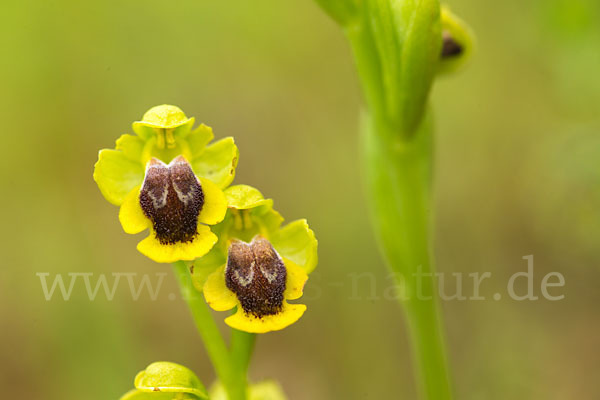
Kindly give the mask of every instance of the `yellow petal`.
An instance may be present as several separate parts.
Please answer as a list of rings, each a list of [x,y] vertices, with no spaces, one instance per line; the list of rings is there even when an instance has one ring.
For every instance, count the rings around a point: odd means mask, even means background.
[[[155,232],[151,229],[151,234],[145,239],[138,243],[137,248],[140,252],[156,262],[163,263],[171,263],[180,260],[192,260],[201,257],[210,251],[218,239],[216,235],[212,233],[208,227],[203,225],[198,225],[198,233],[192,241],[184,243],[166,244],[162,244],[155,238]]]
[[[225,281],[225,266],[222,266],[210,275],[209,276],[204,284],[203,291],[206,301],[210,307],[217,311],[226,311],[231,309],[237,305],[238,301],[236,296],[232,291],[227,288]]]
[[[125,232],[129,234],[136,234],[150,227],[152,222],[144,215],[139,202],[139,196],[140,186],[138,185],[126,196],[124,201],[119,210],[119,220]]]
[[[260,318],[255,316],[248,314],[239,306],[237,312],[233,315],[224,320],[230,327],[251,333],[263,333],[280,330],[294,323],[302,316],[306,309],[306,306],[301,304],[289,304],[284,301],[282,310],[279,314],[264,316]]]
[[[286,269],[286,288],[284,294],[284,298],[290,300],[299,299],[302,295],[304,286],[308,278],[308,276],[304,269],[300,267],[291,261],[284,258],[284,262]]]
[[[199,222],[206,224],[213,225],[219,223],[224,219],[227,209],[227,201],[225,196],[221,189],[208,179],[200,178],[200,181],[204,195],[204,204],[199,215]]]

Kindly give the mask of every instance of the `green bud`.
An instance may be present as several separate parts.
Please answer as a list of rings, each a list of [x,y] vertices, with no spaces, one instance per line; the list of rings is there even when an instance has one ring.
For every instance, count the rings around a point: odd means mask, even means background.
[[[187,399],[191,400],[208,399],[208,395],[204,386],[194,373],[187,368],[177,364],[169,362],[156,362],[149,365],[145,370],[138,373],[135,379],[134,385],[136,389],[129,392],[120,399],[123,400],[182,400]]]
[[[380,126],[387,126],[386,130],[409,140],[417,131],[424,117],[430,90],[436,74],[455,70],[468,59],[473,47],[473,40],[469,28],[446,8],[440,9],[439,0],[316,0],[323,9],[343,27],[351,42],[369,109]]]
[[[456,71],[464,65],[470,59],[474,46],[474,37],[470,28],[459,18],[450,11],[448,7],[443,6],[441,15],[442,21],[442,49],[440,53],[441,60],[439,66],[438,73],[444,74]]]

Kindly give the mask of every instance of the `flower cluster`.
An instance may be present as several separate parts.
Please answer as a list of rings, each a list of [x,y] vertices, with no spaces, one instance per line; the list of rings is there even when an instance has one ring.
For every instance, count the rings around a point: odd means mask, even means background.
[[[105,199],[120,207],[119,220],[126,233],[137,234],[148,229],[149,235],[138,243],[137,248],[142,254],[159,263],[188,262],[195,287],[204,293],[207,302],[214,310],[225,311],[237,307],[237,311],[225,320],[231,327],[249,332],[260,333],[281,329],[298,320],[307,308],[303,305],[287,303],[301,297],[304,284],[317,262],[317,240],[304,219],[282,226],[283,218],[273,208],[273,201],[265,198],[257,189],[246,185],[229,186],[234,179],[239,155],[237,147],[231,137],[211,143],[214,137],[212,129],[202,124],[194,129],[194,118],[189,118],[176,106],[162,105],[150,109],[141,120],[133,123],[134,135],[124,134],[116,142],[116,149],[101,149],[93,176]]]

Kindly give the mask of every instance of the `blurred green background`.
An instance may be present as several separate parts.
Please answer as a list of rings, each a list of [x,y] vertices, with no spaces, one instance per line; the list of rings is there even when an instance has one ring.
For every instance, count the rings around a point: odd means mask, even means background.
[[[2,264],[0,284],[0,398],[57,399],[115,399],[132,387],[134,374],[155,360],[175,361],[194,369],[206,384],[214,376],[184,303],[167,297],[177,290],[169,267],[151,262],[135,250],[138,237],[124,234],[117,220],[117,208],[105,202],[91,177],[98,150],[107,147],[150,107],[162,103],[177,104],[190,116],[213,127],[217,138],[234,135],[241,153],[236,182],[258,186],[288,220],[307,217],[320,242],[320,264],[308,283],[305,300],[310,308],[300,322],[283,331],[260,336],[251,368],[251,379],[279,379],[291,399],[414,399],[415,392],[405,327],[398,304],[384,296],[391,283],[370,232],[360,180],[357,129],[360,95],[349,48],[340,30],[310,0],[208,1],[39,1],[1,2],[0,117],[2,121]],[[436,201],[436,255],[441,272],[491,272],[494,276],[481,287],[487,301],[450,301],[443,303],[449,350],[458,399],[600,399],[599,301],[600,258],[600,3],[596,0],[546,0],[489,2],[454,0],[449,5],[477,32],[478,50],[469,67],[458,75],[438,81],[432,94],[437,124],[435,197]],[[44,299],[38,272],[143,273],[168,272],[156,302],[144,295],[135,302],[123,283],[112,300],[89,301],[81,284],[77,285],[70,301]],[[534,254],[536,294],[543,275],[556,270],[565,276],[564,301],[492,301],[491,294],[505,291],[509,276],[526,268],[522,256]],[[366,271],[371,277],[356,279]]]

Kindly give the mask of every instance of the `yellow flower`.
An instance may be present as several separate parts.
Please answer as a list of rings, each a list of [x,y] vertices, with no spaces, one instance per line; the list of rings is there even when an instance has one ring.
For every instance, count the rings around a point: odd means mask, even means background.
[[[307,272],[292,261],[281,257],[268,240],[261,236],[256,236],[250,243],[234,240],[229,247],[227,263],[208,277],[203,290],[207,303],[216,311],[227,311],[237,306],[237,312],[224,320],[227,324],[236,329],[253,333],[263,333],[282,329],[297,321],[306,310],[306,306],[301,304],[289,304],[286,300],[295,300],[302,296],[304,285],[308,278]]]
[[[154,158],[148,162],[143,184],[133,189],[120,207],[119,218],[125,233],[135,234],[149,228],[151,234],[140,242],[137,247],[140,252],[157,262],[168,263],[180,260],[192,260],[206,254],[218,240],[207,225],[213,225],[223,220],[227,209],[227,203],[223,193],[211,180],[196,177],[189,164],[182,155],[167,164]]]
[[[226,216],[227,202],[222,191],[233,181],[239,152],[232,137],[209,144],[213,137],[212,129],[202,124],[192,131],[194,118],[187,118],[179,108],[167,104],[150,109],[140,121],[134,122],[132,127],[137,136],[124,134],[117,140],[115,149],[101,149],[94,171],[94,178],[105,198],[110,202],[120,207],[119,219],[126,233],[134,234],[150,228],[150,235],[138,244],[138,250],[155,261],[165,263],[181,260],[192,260],[206,254],[217,241],[217,237],[208,226],[219,223]]]
[[[317,241],[306,220],[300,219],[282,226],[283,218],[273,208],[273,200],[264,198],[257,189],[246,185],[237,185],[228,188],[224,191],[228,204],[228,211],[225,219],[214,228],[220,239],[216,246],[204,257],[195,261],[192,270],[192,279],[197,290],[203,292],[207,303],[216,311],[227,311],[237,306],[236,312],[224,320],[231,327],[251,333],[263,333],[282,329],[297,321],[306,310],[306,306],[287,302],[302,297],[304,284],[318,263]]]

